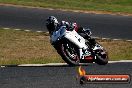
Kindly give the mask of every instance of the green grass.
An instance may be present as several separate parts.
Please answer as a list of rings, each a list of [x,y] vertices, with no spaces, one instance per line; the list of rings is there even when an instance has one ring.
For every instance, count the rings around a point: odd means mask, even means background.
[[[108,52],[110,60],[132,60],[132,42],[128,42],[124,40],[125,41],[121,40],[120,41],[106,40],[99,40],[99,43],[103,45],[106,49]]]
[[[6,30],[0,30],[0,64],[29,64],[33,63],[35,64],[39,63],[39,64],[55,62],[63,62],[62,59],[60,59],[59,55],[58,55],[53,47],[51,47],[49,40],[49,36],[45,36],[45,34],[43,33],[27,32],[22,31]]]
[[[93,11],[99,11],[114,12],[129,13],[131,14],[132,12],[132,0],[0,0],[0,3],[15,4],[20,5],[31,6],[48,8],[61,9],[67,9],[78,10]]]
[[[55,49],[51,46],[50,42],[49,37],[46,33],[26,32],[23,31],[7,30],[0,29],[0,65],[8,65],[25,64],[36,64],[51,63],[64,62],[61,58],[57,53]],[[121,41],[103,40],[96,40],[101,44],[108,50],[110,60],[125,60],[125,59],[129,60],[131,59],[132,61],[132,42]]]

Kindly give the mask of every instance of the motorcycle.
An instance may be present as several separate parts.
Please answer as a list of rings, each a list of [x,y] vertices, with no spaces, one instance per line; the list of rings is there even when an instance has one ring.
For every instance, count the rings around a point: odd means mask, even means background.
[[[96,40],[94,45],[90,44],[90,41],[86,39],[77,33],[73,28],[73,30],[69,30],[65,27],[67,26],[62,26],[60,29],[53,31],[54,32],[50,34],[51,43],[57,51],[58,53],[67,64],[72,65],[79,65],[81,63],[92,63],[94,62],[100,65],[104,65],[108,63],[108,55],[106,50],[105,50]],[[90,31],[89,30],[89,34],[88,32],[84,30],[83,33],[87,35],[89,35]]]

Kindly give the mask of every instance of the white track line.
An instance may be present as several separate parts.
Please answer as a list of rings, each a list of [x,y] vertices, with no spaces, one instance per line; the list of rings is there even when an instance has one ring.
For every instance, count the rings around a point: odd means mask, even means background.
[[[128,40],[120,39],[116,39],[106,38],[94,37],[93,35],[93,38],[98,39],[107,40],[111,40],[118,41],[122,40],[130,42],[132,42],[132,40]],[[5,28],[7,27],[3,28],[3,29],[8,30],[8,29],[12,29],[13,28]],[[22,31],[30,32],[32,30],[24,30]],[[45,32],[43,31],[35,31],[38,33]],[[13,29],[18,31],[21,30],[23,29],[21,29]],[[50,32],[46,32],[44,33],[48,33]]]
[[[47,64],[22,64],[17,66],[65,66],[69,64],[65,63],[49,63]],[[128,62],[132,62],[132,60],[121,60],[119,61],[110,61],[107,63],[116,63],[125,62],[123,63]],[[85,65],[89,63],[83,63],[79,65]],[[89,64],[91,64],[90,62]]]
[[[68,64],[66,63],[49,63],[47,64],[21,64],[17,66],[66,66]]]
[[[111,38],[101,38],[104,40],[109,40]]]
[[[23,31],[29,32],[32,30],[25,30]]]
[[[0,66],[2,68],[7,67],[5,66]]]
[[[44,66],[42,67],[47,66],[68,66],[68,64],[66,63],[50,63],[46,64],[24,64],[16,65],[17,68],[17,66],[20,67],[29,67],[33,66],[35,67],[39,67],[42,66],[40,67]],[[107,63],[119,63],[132,62],[132,60],[122,60],[118,61],[110,61]],[[93,63],[81,63],[83,64],[79,64],[82,65],[88,65]],[[7,67],[11,67],[7,65],[8,66],[4,65],[1,65],[3,66],[0,66],[2,68]],[[94,62],[93,64],[95,64]]]
[[[13,30],[19,31],[22,29],[15,29]]]
[[[39,33],[44,32],[42,31],[35,31]]]
[[[99,39],[100,39],[100,37],[94,37],[92,38]]]
[[[127,40],[125,41],[132,42],[132,40]]]
[[[11,29],[9,28],[2,28],[6,30]]]
[[[111,39],[117,41],[123,40],[121,39]]]
[[[33,67],[31,66],[35,67],[39,67],[50,66],[68,66],[68,64],[66,63],[50,63],[46,64],[22,64],[14,66],[16,67]],[[119,63],[132,62],[132,60],[122,60],[118,61],[110,61],[107,63]],[[7,67],[11,67],[13,66],[6,65],[2,65],[3,66],[0,66],[2,68]],[[83,63],[79,65],[85,65],[92,64],[92,63],[85,63],[83,64]],[[96,63],[93,63],[93,65],[94,64]]]
[[[50,63],[46,64],[22,64],[17,66],[26,66],[24,67],[29,66],[67,66],[69,64],[65,63]],[[110,61],[107,63],[117,63],[124,62],[122,63],[128,62],[132,62],[132,60],[121,60],[119,61]],[[86,63],[82,64],[84,63],[80,64],[81,65],[86,65],[87,64],[88,66],[88,63]],[[91,64],[90,62],[89,64]]]
[[[109,63],[116,63],[125,62],[123,63],[128,62],[132,62],[132,60],[121,60],[119,61],[109,61]]]

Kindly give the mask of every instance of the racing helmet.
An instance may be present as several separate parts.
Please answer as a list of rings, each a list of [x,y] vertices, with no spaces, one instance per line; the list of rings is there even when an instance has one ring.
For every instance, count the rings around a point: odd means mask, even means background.
[[[46,21],[46,26],[49,32],[50,33],[54,31],[59,23],[58,22],[57,18],[53,16],[52,16],[48,17],[48,19]]]

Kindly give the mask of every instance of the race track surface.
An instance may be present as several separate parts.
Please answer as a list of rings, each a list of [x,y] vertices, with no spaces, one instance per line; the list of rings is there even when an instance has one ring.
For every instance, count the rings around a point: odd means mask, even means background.
[[[128,83],[129,84],[125,84],[117,83],[119,84],[105,83],[107,84],[102,83],[98,84],[99,83],[93,84],[95,83],[87,83],[83,85],[80,85],[79,80],[76,79],[76,77],[78,73],[78,67],[60,66],[53,66],[49,67],[8,67],[0,68],[0,87],[3,88],[132,88],[132,82]],[[83,70],[84,68],[86,70],[86,74],[128,74],[132,75],[132,63],[130,62],[123,63],[119,62],[121,63],[110,63],[105,66],[100,66],[96,64],[90,64],[87,66],[83,66]]]
[[[122,16],[118,15],[114,16],[115,15],[96,14],[73,12],[68,11],[52,10],[44,9],[40,8],[30,8],[22,7],[4,6],[0,6],[0,27],[7,27],[12,28],[27,29],[36,31],[47,31],[45,27],[45,21],[47,17],[52,15],[56,16],[59,20],[59,21],[63,20],[72,22],[76,22],[81,26],[85,27],[86,29],[87,27],[91,28],[92,32],[93,32],[93,36],[98,37],[114,38],[123,39],[132,39],[132,17],[130,16]]]
[[[6,6],[0,6],[0,27],[7,27],[11,28],[28,29],[34,31],[47,31],[45,27],[45,20],[48,16],[52,15],[56,16],[59,20],[63,20],[72,22],[76,22],[82,26],[91,28],[92,32],[93,32],[93,36],[111,38],[128,39],[132,39],[132,17],[128,16],[118,16],[102,14],[89,14],[76,12],[69,12],[56,10],[52,10],[33,8],[18,7]],[[90,84],[80,85],[78,80],[76,78],[78,71],[78,67],[60,66],[52,66],[50,67],[0,67],[0,88],[132,88],[132,83],[126,84]],[[83,66],[83,67],[86,71],[87,74],[128,74],[132,75],[132,64],[131,62],[127,62],[123,63],[124,62],[120,63],[110,63],[105,66],[100,66],[96,64],[90,64],[87,66]]]

